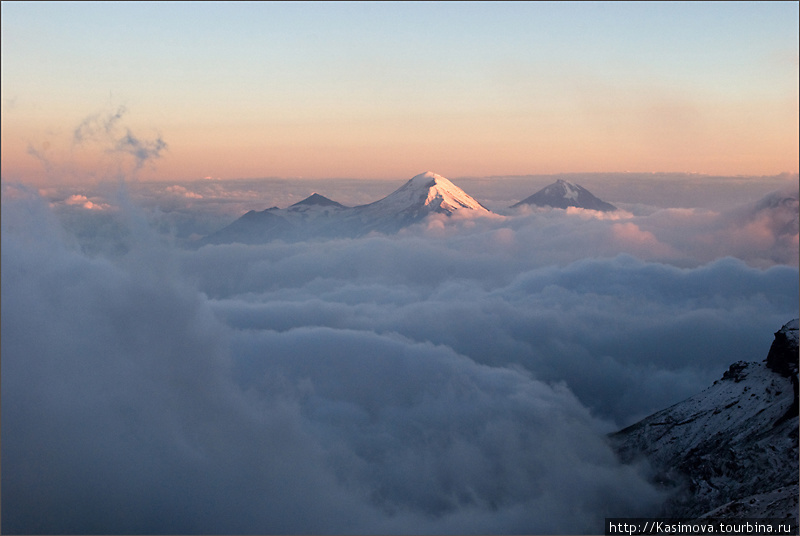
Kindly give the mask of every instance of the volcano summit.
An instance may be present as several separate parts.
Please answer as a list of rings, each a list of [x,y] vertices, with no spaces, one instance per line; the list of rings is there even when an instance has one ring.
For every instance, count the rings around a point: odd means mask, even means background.
[[[564,209],[572,207],[608,212],[617,210],[617,207],[598,198],[581,186],[564,180],[559,180],[515,204],[510,208],[514,208],[525,205],[560,208]]]
[[[431,214],[487,216],[493,213],[446,178],[431,172],[425,172],[414,177],[392,193],[376,202],[354,207],[347,207],[316,193],[284,210],[275,207],[262,211],[250,211],[223,229],[206,237],[202,244],[216,244],[236,242],[250,244],[263,243],[275,240],[297,241],[314,238],[357,237],[373,232],[394,233],[403,228],[421,221]]]

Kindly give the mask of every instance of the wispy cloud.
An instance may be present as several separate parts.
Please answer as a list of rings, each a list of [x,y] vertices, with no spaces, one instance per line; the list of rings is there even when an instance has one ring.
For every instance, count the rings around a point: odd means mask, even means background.
[[[162,153],[168,146],[160,136],[153,140],[142,140],[133,135],[129,129],[126,129],[126,133],[117,141],[116,150],[132,155],[135,159],[136,163],[136,169],[140,169],[147,161],[160,158]]]
[[[33,144],[29,143],[26,152],[40,162],[48,174],[52,172],[53,166],[50,160],[46,154],[46,147],[41,150],[34,147]]]
[[[105,112],[92,114],[86,117],[73,131],[73,139],[75,143],[80,144],[89,141],[93,141],[100,138],[113,137],[117,129],[117,125],[127,111],[124,106],[120,106],[114,112]]]
[[[106,153],[132,156],[134,161],[134,171],[141,169],[146,163],[160,158],[168,146],[160,135],[152,139],[143,139],[133,133],[130,128],[123,126],[121,122],[128,109],[120,105],[116,110],[92,114],[84,119],[73,131],[73,143],[77,145],[99,145]]]

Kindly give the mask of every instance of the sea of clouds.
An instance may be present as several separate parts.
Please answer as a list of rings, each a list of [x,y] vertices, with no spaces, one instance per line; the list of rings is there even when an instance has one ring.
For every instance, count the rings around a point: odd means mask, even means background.
[[[506,209],[546,184],[550,178],[453,180],[498,214],[491,218],[433,217],[396,235],[305,242],[195,247],[197,238],[221,228],[247,210],[289,205],[316,191],[350,206],[377,200],[401,185],[383,181],[207,181],[176,183],[101,183],[90,186],[34,188],[4,182],[2,196],[2,526],[11,533],[599,533],[605,517],[651,515],[667,493],[648,484],[646,467],[619,464],[604,436],[704,389],[737,360],[764,360],[774,332],[798,313],[798,177],[753,180],[593,175],[576,181],[623,210],[612,214],[575,210]]]

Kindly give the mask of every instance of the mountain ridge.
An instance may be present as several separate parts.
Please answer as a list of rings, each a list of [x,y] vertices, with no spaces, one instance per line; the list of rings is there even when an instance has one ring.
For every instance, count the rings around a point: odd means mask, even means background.
[[[773,517],[798,517],[798,425],[797,404],[798,320],[794,319],[778,330],[766,359],[760,362],[739,361],[732,364],[719,380],[700,393],[608,436],[621,461],[628,463],[645,461],[650,467],[652,482],[672,491],[660,516],[692,518],[727,515]]]
[[[450,216],[457,214],[466,214],[479,217],[493,215],[491,211],[443,176],[429,171],[414,176],[392,193],[374,202],[350,208],[315,192],[308,197],[284,209],[275,207],[261,211],[250,211],[226,227],[206,237],[200,245],[236,242],[255,244],[277,239],[292,241],[319,238],[356,237],[374,232],[395,233],[405,227],[420,222],[430,215],[439,214]]]

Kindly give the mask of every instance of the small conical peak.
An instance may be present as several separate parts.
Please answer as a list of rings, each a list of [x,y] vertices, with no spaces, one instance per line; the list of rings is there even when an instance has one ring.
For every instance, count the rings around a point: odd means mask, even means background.
[[[333,206],[342,206],[341,204],[325,197],[315,192],[308,197],[303,200],[296,203],[291,206],[294,207],[306,205]]]
[[[559,179],[554,183],[553,183],[543,190],[548,194],[560,194],[566,197],[574,198],[582,188],[581,187],[563,179]]]
[[[559,208],[575,207],[601,211],[613,211],[618,209],[614,206],[605,202],[596,197],[580,185],[561,179],[559,179],[534,194],[512,206],[512,208],[522,205],[526,205],[549,206]]]

